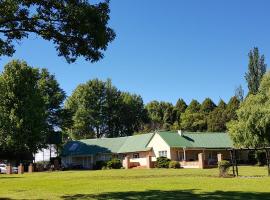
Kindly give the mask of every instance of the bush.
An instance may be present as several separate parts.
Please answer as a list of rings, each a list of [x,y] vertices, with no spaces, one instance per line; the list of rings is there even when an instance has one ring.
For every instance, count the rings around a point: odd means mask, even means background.
[[[223,160],[218,162],[219,173],[220,177],[226,177],[228,176],[228,172],[231,165],[229,161]]]
[[[169,159],[165,157],[158,157],[156,162],[155,165],[156,168],[169,168],[170,159]]]
[[[122,164],[121,160],[115,158],[107,162],[107,168],[110,169],[118,169],[122,168]]]
[[[267,164],[266,157],[266,153],[262,151],[256,151],[255,156],[255,157],[257,161],[257,165],[262,166],[266,165]]]
[[[107,162],[103,161],[99,160],[101,161],[96,161],[95,166],[94,164],[94,169],[97,170],[101,170],[102,168],[107,166]]]
[[[169,168],[177,169],[180,168],[180,163],[176,161],[170,161],[169,164]]]
[[[42,171],[46,171],[50,169],[50,162],[48,161],[39,161],[35,163],[34,164],[35,170],[39,172]]]

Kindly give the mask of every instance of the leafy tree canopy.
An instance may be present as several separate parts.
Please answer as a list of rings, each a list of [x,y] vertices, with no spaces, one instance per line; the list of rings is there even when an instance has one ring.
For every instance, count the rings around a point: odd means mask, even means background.
[[[200,110],[202,113],[209,113],[214,110],[216,106],[214,102],[209,98],[206,98],[202,103]]]
[[[262,81],[258,91],[256,95],[251,94],[247,97],[241,105],[237,113],[237,120],[232,121],[228,125],[229,132],[236,146],[241,147],[262,147],[270,145],[270,85],[270,72],[264,75]]]
[[[87,61],[95,62],[102,58],[103,58],[103,51],[107,49],[108,43],[114,40],[115,34],[113,30],[108,27],[109,13],[109,1],[102,2],[94,5],[85,0],[76,0],[72,1],[68,0],[1,0],[0,5],[0,56],[4,55],[11,56],[14,54],[15,50],[14,43],[28,37],[29,33],[35,34],[46,40],[53,41],[58,52],[59,56],[64,56],[68,63],[75,62],[78,57],[83,56]]]
[[[113,137],[125,136],[130,135],[139,130],[141,124],[145,119],[146,112],[144,109],[142,98],[136,95],[132,95],[128,93],[123,93],[111,84],[110,79],[105,82],[97,79],[94,79],[78,86],[73,93],[67,100],[64,107],[72,114],[72,123],[65,128],[73,138],[90,138]]]
[[[38,70],[30,67],[24,62],[14,61],[6,65],[3,72],[0,76],[0,145],[3,150],[13,152],[29,152],[34,153],[45,144],[48,134],[46,131],[46,106],[43,100],[41,91],[38,85],[39,77],[40,79]]]
[[[264,61],[265,60],[264,55],[260,56],[259,50],[256,46],[254,49],[250,51],[248,55],[249,57],[248,71],[245,76],[246,80],[248,84],[249,92],[251,94],[256,94],[259,88],[261,80],[266,71],[266,68],[267,66]]]

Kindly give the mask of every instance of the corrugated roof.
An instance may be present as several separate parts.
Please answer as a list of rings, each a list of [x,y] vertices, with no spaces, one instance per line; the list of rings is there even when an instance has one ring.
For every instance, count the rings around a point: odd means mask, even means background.
[[[124,153],[140,151],[146,151],[150,149],[147,146],[154,134],[152,133],[148,133],[150,134],[145,134],[125,137],[111,138],[89,139],[82,140],[76,141],[71,141],[65,144],[63,150],[61,154],[62,156],[75,155],[87,155],[91,154],[93,155],[99,153]]]
[[[228,134],[226,133],[214,133],[206,132],[208,133],[202,132],[193,132],[195,133],[189,132],[183,132],[182,136],[179,134],[175,132],[159,132],[158,134],[162,137],[165,142],[171,147],[176,147],[197,148],[228,148],[233,147],[233,143]]]
[[[154,134],[155,133],[150,133],[148,134],[137,135],[133,136],[127,137],[126,141],[124,143],[118,151],[117,153],[124,153],[131,152],[146,151],[150,149],[147,146],[150,141],[152,138]]]

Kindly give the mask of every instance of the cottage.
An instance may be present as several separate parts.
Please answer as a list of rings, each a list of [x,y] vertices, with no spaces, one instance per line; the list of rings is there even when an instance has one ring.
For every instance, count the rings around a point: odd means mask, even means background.
[[[125,137],[113,138],[90,139],[68,142],[64,147],[62,154],[62,162],[64,166],[80,166],[87,169],[92,169],[96,162],[97,161],[107,161],[113,158],[118,158],[122,160],[124,168],[131,168],[135,167],[146,168],[152,168],[157,157],[163,156],[172,160],[179,161],[182,167],[187,168],[203,168],[217,165],[218,154],[224,158],[222,159],[230,159],[230,152],[227,150],[233,147],[232,141],[227,133],[197,133],[177,131],[179,132],[159,132]],[[243,153],[238,155],[238,160],[246,160],[248,159],[246,154]]]

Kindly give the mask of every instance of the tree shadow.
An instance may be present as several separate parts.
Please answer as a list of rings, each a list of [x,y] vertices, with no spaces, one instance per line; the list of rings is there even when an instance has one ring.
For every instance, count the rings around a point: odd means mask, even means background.
[[[64,200],[74,200],[78,199],[95,200],[135,200],[139,199],[148,200],[164,200],[162,199],[170,200],[179,200],[177,199],[186,200],[202,199],[213,200],[258,200],[256,199],[270,200],[270,192],[264,193],[243,192],[235,191],[220,191],[200,193],[196,193],[196,190],[177,190],[171,191],[151,190],[146,191],[137,191],[119,192],[115,192],[96,194],[83,194],[67,195],[60,197]]]
[[[3,179],[13,179],[22,178],[24,177],[12,176],[0,176],[0,180]],[[1,197],[0,199],[1,200]]]

